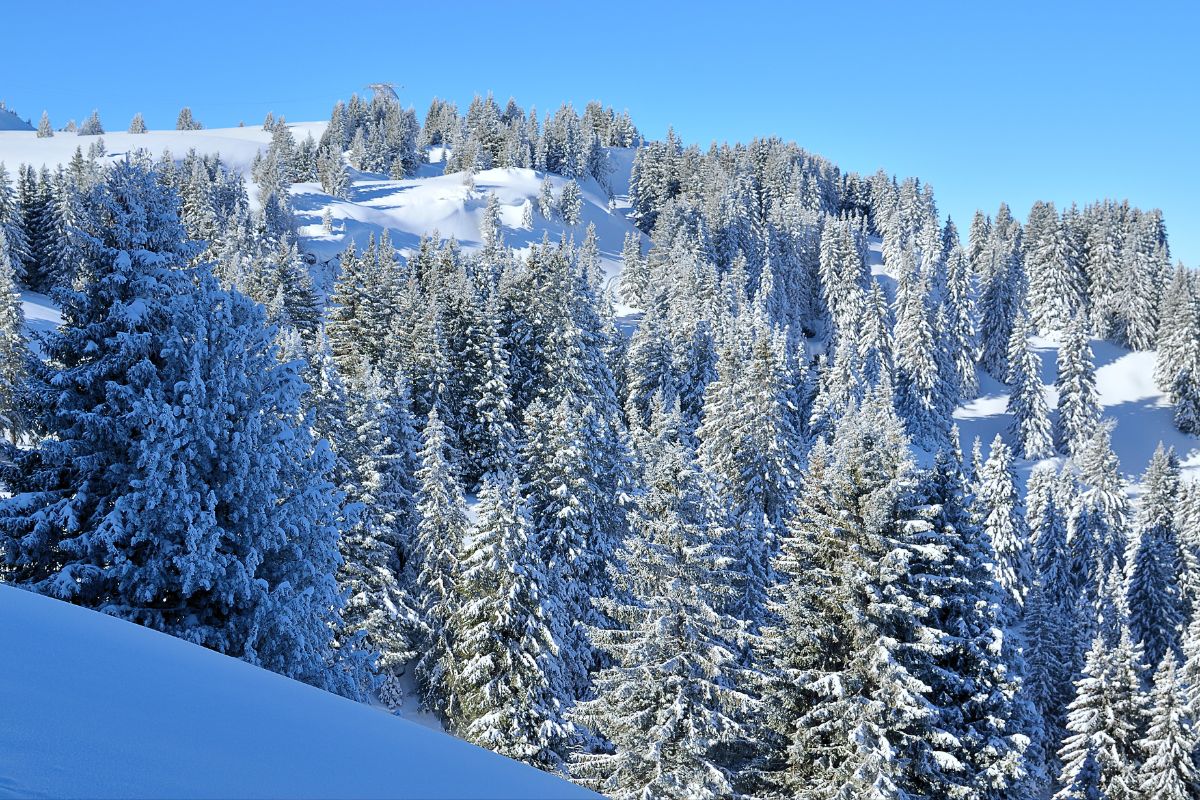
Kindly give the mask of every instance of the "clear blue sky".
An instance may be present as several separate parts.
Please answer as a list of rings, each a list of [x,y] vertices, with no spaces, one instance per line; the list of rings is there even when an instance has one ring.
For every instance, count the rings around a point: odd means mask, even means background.
[[[596,98],[629,110],[647,135],[659,138],[672,123],[687,142],[734,141],[774,133],[830,158],[845,169],[916,175],[934,186],[942,214],[951,213],[964,231],[975,207],[992,210],[1005,199],[1022,218],[1034,199],[1087,202],[1107,195],[1164,211],[1175,257],[1200,267],[1200,11],[1196,2],[824,2],[804,8],[800,3],[506,2],[315,2],[267,3],[208,0],[202,3],[13,2],[6,5],[0,96],[25,117],[48,110],[56,125],[98,108],[108,126],[123,129],[134,112],[143,111],[150,127],[169,127],[184,103],[209,127],[258,122],[269,109],[296,120],[325,119],[333,102],[374,81],[395,81],[421,114],[435,94],[465,104],[479,91],[546,109]]]

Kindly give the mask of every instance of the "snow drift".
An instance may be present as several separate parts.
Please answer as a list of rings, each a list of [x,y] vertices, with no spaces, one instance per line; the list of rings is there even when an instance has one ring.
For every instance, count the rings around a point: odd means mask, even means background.
[[[6,656],[0,664],[0,797],[241,797],[566,798],[596,796],[563,780],[428,729],[177,639],[121,620],[7,586],[0,586],[0,639]]]

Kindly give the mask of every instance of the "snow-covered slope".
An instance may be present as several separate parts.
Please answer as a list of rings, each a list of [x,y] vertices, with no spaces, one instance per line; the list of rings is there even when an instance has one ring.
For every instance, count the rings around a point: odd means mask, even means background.
[[[157,158],[165,149],[181,159],[192,147],[202,154],[218,153],[227,165],[240,171],[247,171],[255,154],[268,145],[272,135],[258,125],[242,127],[193,131],[151,131],[141,134],[129,134],[120,129],[104,133],[102,137],[77,135],[73,133],[57,132],[53,137],[39,138],[30,129],[6,130],[0,124],[0,162],[7,164],[11,176],[17,164],[28,163],[40,168],[43,164],[49,167],[68,163],[78,147],[82,147],[84,154],[98,138],[103,138],[109,160],[119,159],[135,149],[144,148]],[[288,124],[295,138],[300,141],[309,133],[319,139],[326,126],[324,122]]]
[[[489,194],[495,193],[502,206],[501,215],[508,245],[521,248],[548,235],[554,242],[564,233],[580,242],[589,224],[595,224],[603,267],[611,279],[620,272],[620,254],[625,234],[635,230],[623,215],[634,149],[610,149],[615,208],[610,210],[605,191],[591,179],[582,183],[584,202],[580,224],[570,229],[560,219],[546,220],[536,214],[532,228],[522,227],[522,206],[527,202],[536,207],[543,174],[525,169],[493,169],[476,174],[473,189],[464,184],[462,173],[443,175],[441,163],[426,164],[417,178],[398,180],[355,172],[349,198],[343,201],[325,194],[317,183],[301,183],[291,187],[302,248],[324,263],[338,254],[352,241],[360,246],[386,229],[402,254],[417,244],[421,235],[438,231],[443,238],[455,237],[469,250],[479,245],[481,220]],[[165,149],[181,159],[191,148],[202,154],[218,153],[228,167],[247,173],[256,153],[266,148],[272,135],[257,126],[193,131],[150,131],[144,134],[110,133],[103,134],[108,160],[119,159],[139,147],[158,157]],[[80,145],[86,151],[95,138],[62,133],[41,140],[31,131],[0,131],[0,161],[6,164],[12,176],[18,163],[52,166],[67,163]],[[325,122],[288,123],[295,139],[301,140],[310,133],[318,140],[326,128]],[[321,218],[328,207],[334,222],[333,233],[325,233]],[[558,175],[550,175],[556,194],[566,181]],[[320,287],[328,283],[329,275],[313,275]]]
[[[1131,351],[1105,340],[1093,339],[1091,345],[1095,359],[1097,387],[1103,415],[1115,423],[1111,446],[1121,462],[1121,468],[1135,493],[1139,491],[1138,481],[1159,442],[1174,448],[1180,459],[1184,478],[1200,478],[1200,438],[1179,431],[1173,424],[1173,405],[1153,380],[1157,353]],[[963,447],[969,450],[975,437],[982,439],[984,456],[996,434],[1004,435],[1012,422],[1012,416],[1006,413],[1010,388],[978,369],[980,396],[956,409],[953,420],[959,427]],[[1042,363],[1041,377],[1047,402],[1052,410],[1057,407],[1056,372],[1059,337],[1052,336],[1031,338],[1031,344]],[[890,298],[895,294],[895,277],[888,273],[883,263],[879,240],[873,240],[870,247],[868,264]],[[1041,462],[1018,460],[1017,465],[1025,476],[1040,463],[1061,463],[1062,457]]]
[[[0,131],[33,131],[34,129],[28,122],[22,119],[15,113],[8,109],[0,108]]]
[[[384,713],[139,626],[7,586],[0,588],[0,793],[0,797],[218,797],[567,798],[596,796],[560,779]]]

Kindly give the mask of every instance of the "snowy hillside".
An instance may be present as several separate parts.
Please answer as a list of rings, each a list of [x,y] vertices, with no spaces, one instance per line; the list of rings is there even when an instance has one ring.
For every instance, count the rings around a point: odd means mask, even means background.
[[[22,119],[11,110],[4,108],[0,108],[0,131],[33,131],[34,129],[29,123]]]
[[[537,204],[541,181],[547,175],[527,169],[491,169],[476,174],[473,189],[464,184],[461,174],[442,175],[443,163],[424,164],[418,177],[401,181],[353,171],[349,199],[343,200],[326,195],[317,183],[299,183],[290,187],[302,247],[322,263],[336,256],[353,241],[359,248],[386,229],[402,254],[416,245],[421,235],[436,231],[444,238],[455,237],[467,250],[479,246],[480,221],[490,193],[498,197],[507,245],[520,249],[547,236],[554,242],[564,233],[580,242],[589,224],[595,224],[603,267],[611,279],[619,273],[621,248],[625,234],[636,230],[623,216],[634,149],[610,149],[614,209],[610,210],[605,191],[592,179],[581,182],[584,200],[580,223],[572,229],[557,218],[550,222],[537,215],[531,229],[521,226],[524,203]],[[218,154],[226,167],[247,173],[256,154],[266,149],[272,134],[258,126],[192,131],[149,131],[143,134],[112,132],[96,137],[60,133],[40,140],[33,132],[0,130],[0,160],[12,171],[20,163],[53,166],[68,163],[79,146],[86,150],[99,138],[103,138],[107,161],[118,160],[139,147],[158,157],[164,150],[181,159],[191,148],[202,154]],[[320,139],[327,122],[288,123],[295,140]],[[334,222],[332,234],[323,229],[321,219],[328,208]],[[566,182],[561,176],[549,175],[557,194]],[[320,287],[330,276],[314,275]]]
[[[0,797],[263,797],[562,798],[595,796],[557,778],[400,719],[142,627],[7,586],[0,586],[0,639],[6,652],[0,671]]]
[[[1152,351],[1134,352],[1102,339],[1092,338],[1091,345],[1095,358],[1097,388],[1103,416],[1115,423],[1111,444],[1134,494],[1140,491],[1138,482],[1158,443],[1175,448],[1184,478],[1200,478],[1200,438],[1181,432],[1173,423],[1173,407],[1168,397],[1156,384],[1154,378],[1157,353]],[[1010,389],[980,369],[977,373],[980,395],[955,409],[954,421],[959,427],[962,446],[968,451],[976,436],[981,440],[985,454],[996,435],[1006,436],[1013,419],[1007,410]],[[1047,402],[1053,410],[1058,402],[1055,380],[1060,336],[1031,338],[1031,346],[1042,361],[1041,377]],[[891,298],[895,292],[895,278],[884,268],[879,239],[871,242],[868,261],[871,271]],[[1050,464],[1060,468],[1066,458],[1060,456],[1040,461],[1017,461],[1023,479],[1039,464]]]

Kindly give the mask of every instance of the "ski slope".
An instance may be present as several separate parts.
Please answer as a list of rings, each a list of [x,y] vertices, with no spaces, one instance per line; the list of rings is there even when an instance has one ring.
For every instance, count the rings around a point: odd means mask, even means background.
[[[344,798],[580,798],[597,796],[558,778],[398,718],[149,629],[56,600],[0,585],[0,636],[5,656],[0,662],[0,797],[243,798],[331,797]]]

